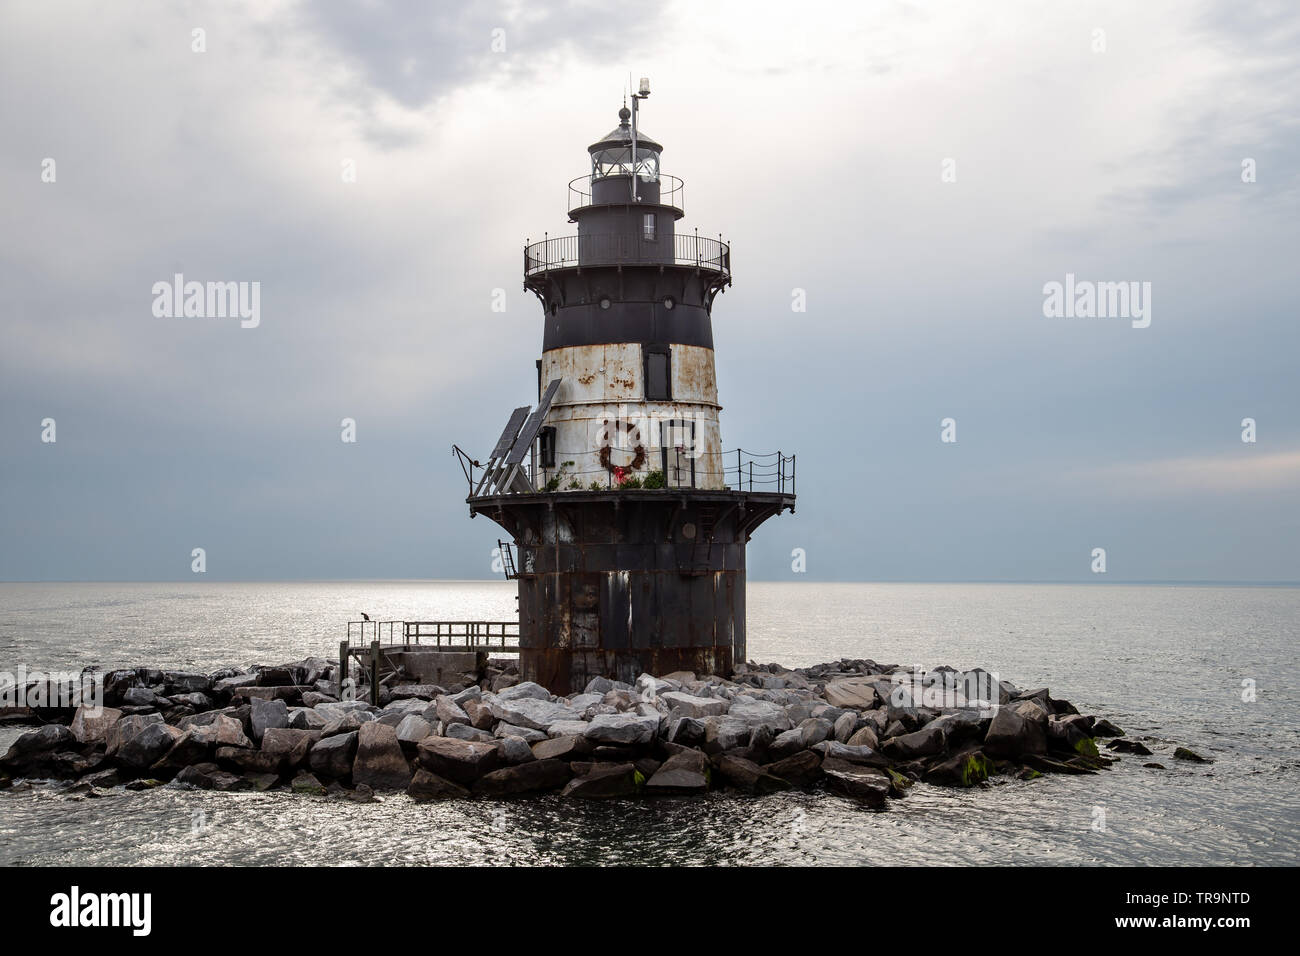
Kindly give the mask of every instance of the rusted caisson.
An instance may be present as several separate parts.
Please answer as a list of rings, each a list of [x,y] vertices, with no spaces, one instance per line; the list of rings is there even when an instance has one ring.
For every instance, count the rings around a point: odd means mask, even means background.
[[[595,675],[632,681],[641,671],[730,674],[734,662],[745,660],[745,548],[757,525],[795,505],[794,456],[722,450],[711,319],[715,297],[732,283],[729,245],[679,228],[684,215],[683,182],[660,172],[661,146],[636,128],[635,108],[649,91],[643,87],[614,130],[589,147],[591,171],[570,183],[569,215],[577,234],[530,244],[524,249],[524,285],[540,299],[544,314],[542,357],[537,364],[538,406],[517,408],[488,458],[480,463],[459,452],[470,483],[469,510],[500,523],[512,540],[502,543],[505,573],[518,579],[522,675],[562,694],[581,688]]]

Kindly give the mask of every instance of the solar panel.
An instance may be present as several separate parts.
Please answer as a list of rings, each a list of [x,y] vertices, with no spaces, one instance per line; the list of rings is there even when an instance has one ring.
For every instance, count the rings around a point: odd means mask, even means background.
[[[499,439],[488,458],[497,459],[504,455],[512,446],[529,411],[530,406],[524,406],[514,409]]]
[[[520,464],[531,447],[541,427],[544,417],[548,411],[554,396],[562,380],[556,379],[550,382],[537,408],[529,417],[526,423],[516,438],[505,461],[506,467]]]

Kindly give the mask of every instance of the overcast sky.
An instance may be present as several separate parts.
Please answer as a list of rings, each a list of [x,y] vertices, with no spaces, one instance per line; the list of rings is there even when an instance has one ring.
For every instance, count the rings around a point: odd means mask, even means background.
[[[485,457],[511,408],[534,398],[542,311],[520,284],[523,239],[566,233],[566,182],[586,169],[585,147],[615,125],[628,74],[653,80],[641,127],[665,146],[663,169],[686,180],[686,226],[733,242],[735,282],[713,309],[724,447],[798,452],[798,511],[762,526],[748,549],[752,579],[792,579],[791,549],[806,549],[808,578],[851,580],[1096,580],[1092,549],[1106,549],[1107,580],[1300,580],[1300,242],[1300,14],[1290,2],[736,4],[476,3],[368,2],[353,4],[14,2],[0,10],[0,580],[191,580],[191,549],[206,549],[208,579],[486,578],[498,527],[470,517],[452,442]],[[152,285],[179,272],[189,280],[260,282],[260,319],[156,317]],[[1121,318],[1045,318],[1044,284],[1077,280],[1150,282],[1149,327]],[[339,440],[344,417],[356,419],[357,443]],[[955,419],[957,442],[941,442],[941,419]],[[1243,418],[1256,420],[1257,442],[1242,442]],[[42,442],[43,419],[56,420],[56,442]],[[506,289],[506,311],[492,311],[494,289]]]

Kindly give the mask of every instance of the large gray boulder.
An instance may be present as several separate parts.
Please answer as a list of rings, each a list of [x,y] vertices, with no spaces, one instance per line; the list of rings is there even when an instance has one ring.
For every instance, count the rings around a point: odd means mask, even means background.
[[[587,725],[584,735],[590,742],[603,744],[648,744],[655,738],[659,727],[659,717],[626,713],[610,715],[598,715]]]
[[[455,738],[429,736],[421,741],[418,747],[418,759],[421,766],[437,775],[461,784],[471,784],[480,777],[498,767],[500,762],[499,744],[459,740]]]
[[[445,725],[458,724],[471,724],[471,719],[462,706],[450,697],[444,695],[438,697],[435,702],[435,717]]]
[[[309,755],[309,764],[312,771],[318,775],[338,779],[345,778],[351,774],[358,741],[358,731],[351,731],[321,739],[312,746]]]
[[[498,719],[513,725],[546,732],[556,722],[580,719],[581,714],[566,704],[530,697],[521,698],[516,700],[503,700],[499,697],[489,705],[493,715]]]
[[[494,736],[498,738],[519,737],[531,744],[548,738],[548,734],[542,731],[513,725],[501,720],[494,729]]]
[[[784,707],[773,702],[745,697],[736,697],[731,703],[726,716],[735,719],[742,720],[752,728],[761,725],[769,727],[776,734],[793,727]]]
[[[365,784],[376,790],[405,790],[411,781],[411,769],[403,753],[395,729],[376,721],[364,723],[358,730],[358,743],[352,771],[354,784]],[[441,738],[424,738],[428,740]]]
[[[703,753],[693,750],[687,750],[669,757],[647,781],[646,786],[648,792],[663,794],[680,794],[701,793],[708,789],[711,771],[708,759]]]
[[[263,736],[261,747],[263,752],[279,757],[282,767],[293,769],[305,765],[310,751],[315,743],[321,739],[318,731],[312,731],[287,728],[268,728]]]
[[[492,733],[486,730],[480,730],[466,724],[458,723],[445,726],[442,736],[468,741],[486,742],[490,743],[496,739]]]
[[[260,743],[265,732],[269,729],[283,729],[288,727],[288,710],[287,705],[283,699],[270,700],[256,697],[251,699],[251,719],[253,740]]]
[[[533,699],[544,701],[550,701],[552,695],[547,689],[534,682],[528,681],[505,688],[497,694],[497,700],[503,702]]]
[[[670,712],[680,716],[699,718],[722,715],[728,712],[729,702],[723,698],[699,697],[679,691],[671,691],[658,696],[659,700],[667,705]]]
[[[705,731],[704,748],[707,753],[715,754],[745,746],[749,741],[752,732],[750,724],[745,720],[728,714],[720,717],[704,718]]]
[[[808,749],[832,736],[834,728],[833,724],[830,720],[819,717],[811,717],[801,722],[797,729],[800,735],[800,749]]]
[[[850,678],[826,683],[823,696],[830,705],[861,710],[870,709],[875,706],[877,698],[876,691],[873,685],[875,679],[865,678]]]
[[[412,747],[416,746],[422,740],[433,732],[433,728],[427,720],[417,714],[407,714],[396,727],[396,735],[399,743]]]
[[[506,765],[514,765],[531,762],[537,759],[528,741],[521,736],[503,736],[499,747],[502,760]],[[549,739],[543,736],[542,741]]]

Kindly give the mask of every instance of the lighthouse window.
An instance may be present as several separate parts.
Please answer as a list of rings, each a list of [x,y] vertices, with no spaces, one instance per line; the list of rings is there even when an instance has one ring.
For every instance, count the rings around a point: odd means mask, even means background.
[[[554,468],[556,463],[556,428],[552,426],[547,426],[540,429],[539,436],[539,452],[540,464],[542,468]]]
[[[599,304],[602,309],[609,309],[611,306],[611,300],[607,297],[603,297],[599,300]]]
[[[652,241],[655,239],[656,227],[656,221],[654,213],[646,213],[643,218],[643,236],[645,240]]]
[[[666,347],[647,346],[645,352],[645,401],[671,401],[671,361],[670,350]]]

